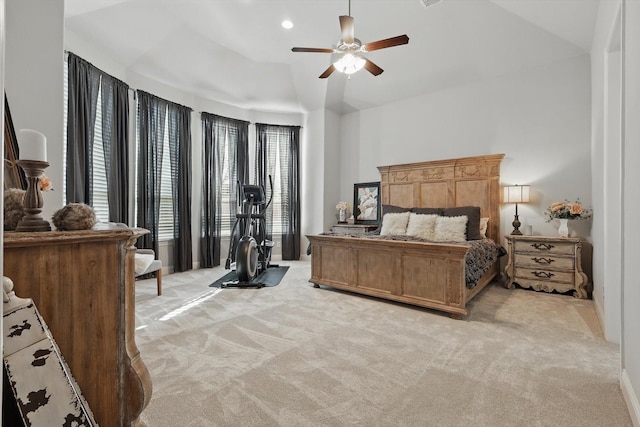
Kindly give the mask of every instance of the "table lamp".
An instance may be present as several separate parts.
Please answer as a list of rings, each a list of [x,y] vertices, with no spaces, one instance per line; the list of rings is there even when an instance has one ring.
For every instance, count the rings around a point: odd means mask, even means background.
[[[503,203],[515,203],[515,213],[514,220],[512,223],[514,229],[511,233],[511,235],[522,235],[522,232],[518,229],[521,225],[518,215],[518,203],[527,203],[531,200],[529,199],[530,189],[530,185],[512,185],[510,186],[505,186],[503,196]]]

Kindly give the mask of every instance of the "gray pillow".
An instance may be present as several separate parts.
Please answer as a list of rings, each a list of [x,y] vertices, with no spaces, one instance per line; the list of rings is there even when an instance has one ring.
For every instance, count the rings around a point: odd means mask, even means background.
[[[411,207],[411,212],[418,214],[437,215],[443,216],[442,215],[442,208],[423,208],[413,207],[412,209]]]
[[[483,238],[480,232],[480,207],[469,206],[444,208],[442,212],[443,216],[451,217],[456,216],[467,216],[466,236],[467,240],[479,240]]]
[[[387,213],[399,213],[410,212],[412,208],[406,208],[398,206],[392,205],[387,205],[383,204],[382,207],[382,216],[383,216]]]

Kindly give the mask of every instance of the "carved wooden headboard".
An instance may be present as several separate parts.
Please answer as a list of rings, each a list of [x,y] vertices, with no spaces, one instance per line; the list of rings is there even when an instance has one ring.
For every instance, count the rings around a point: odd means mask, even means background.
[[[480,206],[481,216],[490,218],[486,235],[498,243],[500,240],[500,164],[505,154],[470,157],[378,167],[381,175],[381,203],[405,207],[437,207]]]

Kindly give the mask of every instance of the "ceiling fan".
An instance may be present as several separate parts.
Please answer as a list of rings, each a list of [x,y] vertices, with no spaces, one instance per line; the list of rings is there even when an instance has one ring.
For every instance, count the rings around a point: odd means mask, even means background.
[[[296,47],[292,48],[292,52],[333,53],[340,54],[340,58],[326,69],[318,78],[328,78],[335,70],[350,75],[364,68],[375,76],[381,74],[384,70],[363,56],[364,53],[395,46],[408,44],[409,38],[406,34],[364,44],[358,39],[354,37],[354,31],[353,18],[350,11],[350,0],[349,1],[349,14],[345,15],[339,16],[342,37],[338,42],[335,48],[314,48]]]

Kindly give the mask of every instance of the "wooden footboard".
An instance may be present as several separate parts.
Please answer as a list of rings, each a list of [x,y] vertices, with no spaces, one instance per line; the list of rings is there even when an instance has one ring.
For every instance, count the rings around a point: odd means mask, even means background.
[[[485,275],[474,289],[467,289],[465,282],[465,256],[468,248],[463,245],[401,241],[378,240],[362,238],[317,235],[308,237],[311,244],[312,269],[310,282],[358,293],[448,312],[455,318],[460,318],[467,314],[466,303],[495,277],[497,270],[497,264]]]

